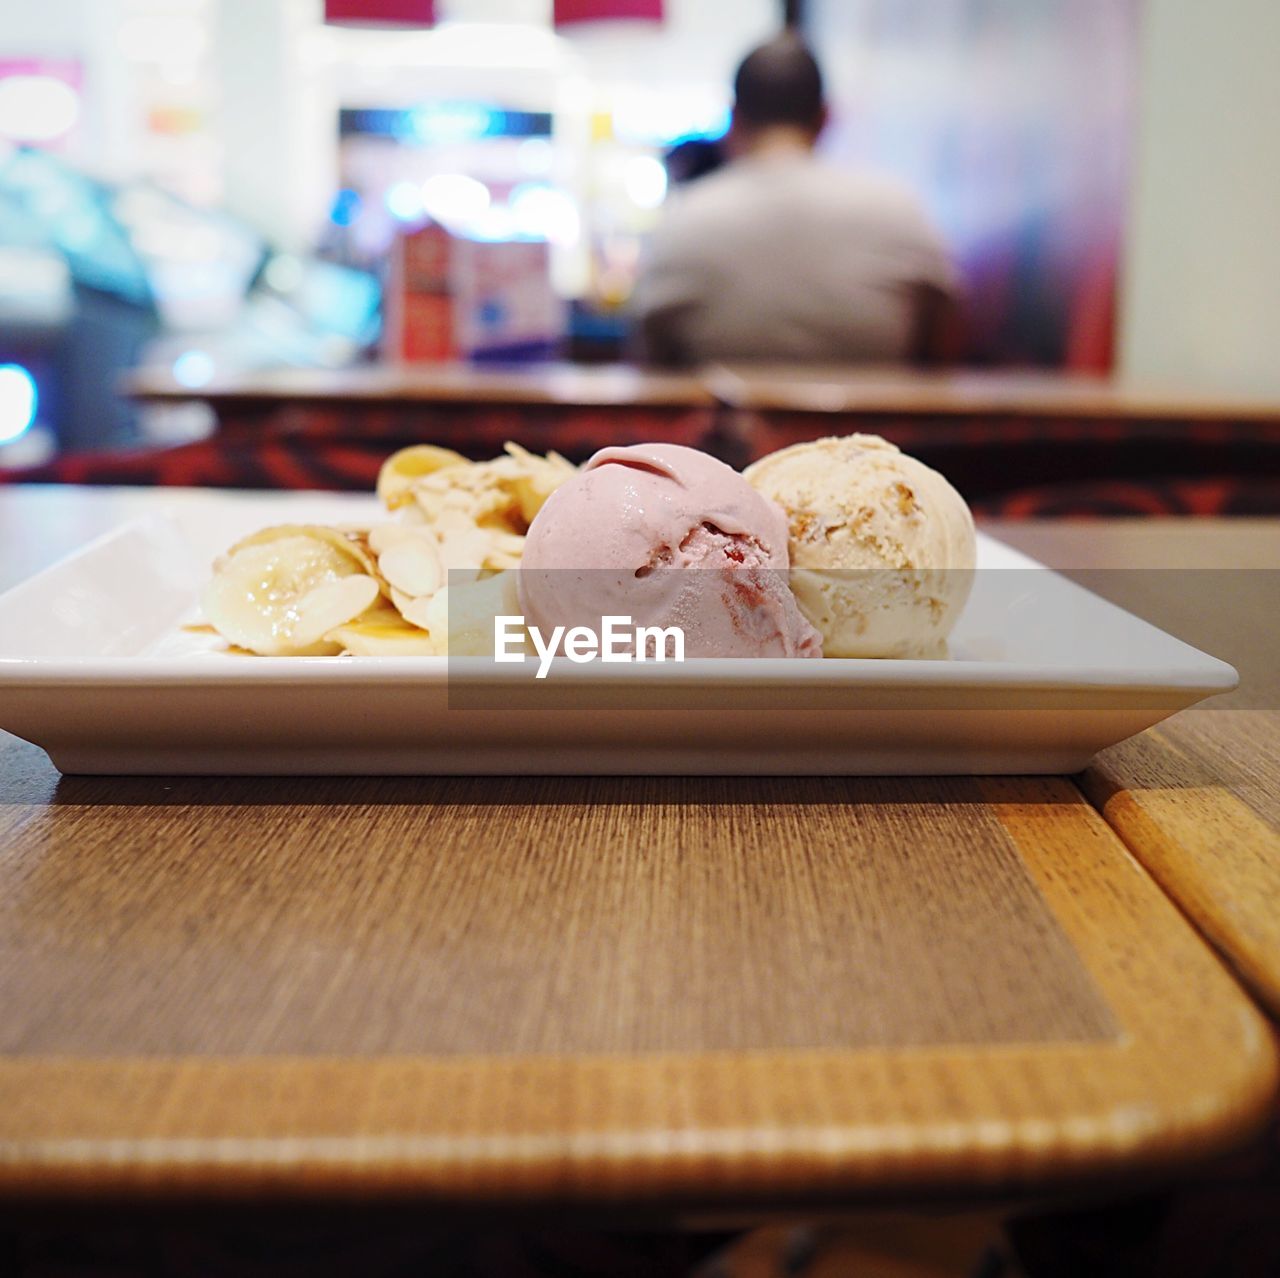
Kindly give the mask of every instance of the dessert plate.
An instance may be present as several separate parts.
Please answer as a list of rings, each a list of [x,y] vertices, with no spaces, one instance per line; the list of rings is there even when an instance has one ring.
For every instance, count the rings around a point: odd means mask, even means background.
[[[215,639],[188,630],[213,557],[252,529],[300,518],[299,497],[239,496],[190,503],[124,526],[0,596],[0,727],[44,747],[62,772],[182,774],[917,774],[1060,773],[1080,770],[1097,751],[1237,683],[1236,671],[981,534],[974,588],[944,660],[691,660],[682,664],[578,665],[559,659],[547,679],[534,680],[531,665],[496,665],[488,660],[411,657],[266,658],[227,653]],[[315,496],[303,517],[319,523],[386,518],[374,499]]]

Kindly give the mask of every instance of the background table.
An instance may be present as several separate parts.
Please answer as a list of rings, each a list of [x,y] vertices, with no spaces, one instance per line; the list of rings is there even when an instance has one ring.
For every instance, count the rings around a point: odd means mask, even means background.
[[[890,367],[829,367],[805,365],[714,365],[678,374],[618,365],[532,364],[524,368],[445,363],[437,364],[381,364],[334,371],[288,368],[218,378],[194,390],[163,372],[132,374],[127,384],[130,395],[147,403],[173,403],[201,399],[220,413],[269,412],[287,404],[345,405],[516,404],[526,408],[553,405],[565,408],[622,406],[699,407],[717,403],[739,408],[819,413],[972,417],[1015,416],[1195,421],[1222,419],[1280,422],[1280,403],[1273,398],[1198,391],[1176,386],[1043,371],[967,369],[928,371]]]
[[[439,1205],[643,1207],[670,1213],[1044,1194],[1168,1174],[1251,1137],[1272,1112],[1278,1068],[1269,1029],[1230,976],[1069,779],[762,780],[269,780],[58,777],[38,749],[8,740],[0,759],[0,1182],[4,1197],[398,1198]],[[76,492],[0,493],[6,571],[16,576],[52,553],[43,527],[76,541],[95,518]],[[95,493],[100,525],[174,494]]]
[[[128,392],[153,411],[194,399],[209,405],[221,428],[216,438],[148,457],[67,457],[46,467],[39,478],[84,483],[186,483],[255,487],[368,488],[381,458],[398,446],[425,441],[446,444],[477,458],[492,455],[507,438],[539,451],[552,447],[578,461],[604,445],[656,440],[699,446],[737,465],[798,441],[859,431],[883,435],[948,476],[977,510],[1022,517],[1062,514],[1279,514],[1280,510],[1280,401],[1093,376],[1001,369],[910,370],[901,368],[788,366],[712,367],[677,375],[621,367],[530,366],[522,370],[443,365],[365,367],[339,371],[285,370],[223,378],[193,390],[162,374],[137,375],[128,383]]]

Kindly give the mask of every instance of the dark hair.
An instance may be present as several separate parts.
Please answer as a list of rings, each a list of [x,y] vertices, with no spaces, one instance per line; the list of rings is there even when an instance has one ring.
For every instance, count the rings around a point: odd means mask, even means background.
[[[736,117],[749,126],[785,124],[813,127],[820,122],[824,104],[822,76],[814,55],[797,35],[785,33],[757,47],[740,64],[734,80]]]
[[[688,183],[717,170],[724,163],[725,157],[720,138],[697,137],[683,140],[671,148],[666,154],[663,161],[666,167],[669,181],[673,184]]]

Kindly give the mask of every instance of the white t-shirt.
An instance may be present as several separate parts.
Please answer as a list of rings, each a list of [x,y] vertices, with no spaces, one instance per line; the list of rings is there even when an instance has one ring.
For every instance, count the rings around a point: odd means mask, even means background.
[[[954,292],[956,276],[942,240],[911,193],[886,179],[837,170],[799,149],[740,160],[674,194],[653,239],[631,306],[649,357],[661,363],[727,360],[846,362],[902,360],[909,354],[919,286]]]

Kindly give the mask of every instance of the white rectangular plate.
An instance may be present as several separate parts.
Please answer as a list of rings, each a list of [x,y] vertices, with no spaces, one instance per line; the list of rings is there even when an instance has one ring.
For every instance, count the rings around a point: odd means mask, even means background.
[[[919,774],[1060,773],[1080,770],[1097,751],[1237,682],[1234,670],[989,539],[980,537],[976,585],[944,660],[699,660],[677,665],[610,666],[558,664],[547,679],[535,682],[525,668],[431,658],[255,658],[216,650],[216,643],[186,631],[214,556],[247,531],[280,521],[355,522],[380,510],[363,499],[240,497],[183,504],[121,528],[0,596],[0,727],[43,746],[63,772],[182,774]]]

